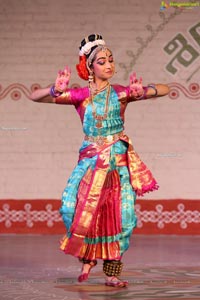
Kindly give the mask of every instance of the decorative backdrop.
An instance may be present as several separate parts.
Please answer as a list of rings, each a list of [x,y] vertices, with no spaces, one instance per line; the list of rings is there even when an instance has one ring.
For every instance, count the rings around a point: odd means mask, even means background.
[[[200,163],[200,124],[199,120],[200,110],[200,23],[199,17],[200,7],[194,4],[180,5],[185,1],[171,2],[156,0],[112,0],[108,1],[78,0],[69,1],[63,0],[0,0],[0,66],[1,70],[0,77],[0,233],[63,233],[64,229],[58,211],[61,195],[67,180],[77,161],[78,151],[82,141],[81,123],[73,107],[69,106],[35,103],[30,100],[30,92],[37,88],[49,86],[55,79],[58,70],[67,64],[72,68],[71,87],[77,87],[86,84],[78,77],[75,66],[78,62],[78,50],[81,39],[93,32],[102,34],[108,46],[112,49],[116,65],[116,73],[112,83],[129,84],[129,74],[133,71],[143,78],[144,85],[154,82],[170,84],[170,95],[157,100],[139,101],[130,105],[127,110],[125,127],[127,133],[133,142],[134,148],[153,173],[160,186],[158,191],[147,194],[145,199],[138,198],[136,206],[138,221],[137,233],[188,234],[199,234],[199,218],[200,196],[199,185]]]
[[[138,200],[135,208],[138,219],[137,227],[134,231],[134,233],[141,234],[184,234],[186,235],[190,234],[195,235],[200,233],[199,222],[200,224],[200,214],[199,207],[200,201],[194,200],[188,200],[178,199],[168,200]],[[47,200],[41,199],[29,200],[0,200],[0,233],[26,233],[49,234],[65,234],[65,229],[59,213],[60,201],[49,199]]]
[[[31,85],[30,88],[25,86],[24,84],[18,83],[14,83],[4,88],[1,84],[0,87],[0,100],[11,98],[12,100],[16,100],[16,101],[21,99],[23,94],[26,98],[30,98],[29,96],[31,92],[39,88],[41,88],[41,85],[37,83]],[[189,99],[196,100],[200,100],[200,86],[197,82],[193,82],[189,84],[186,86],[180,83],[176,82],[171,82],[173,83],[168,83],[168,84],[170,88],[169,98],[172,99],[176,99],[182,96],[184,96],[188,98]],[[68,87],[73,88],[80,87],[80,84],[76,83],[75,83]]]

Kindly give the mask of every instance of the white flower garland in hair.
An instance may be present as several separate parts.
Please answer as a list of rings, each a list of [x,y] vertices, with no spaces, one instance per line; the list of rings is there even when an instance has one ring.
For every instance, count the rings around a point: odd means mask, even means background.
[[[89,54],[90,51],[92,47],[100,45],[105,45],[105,41],[103,40],[94,40],[96,41],[89,42],[84,45],[81,49],[79,53],[79,56],[81,56]]]

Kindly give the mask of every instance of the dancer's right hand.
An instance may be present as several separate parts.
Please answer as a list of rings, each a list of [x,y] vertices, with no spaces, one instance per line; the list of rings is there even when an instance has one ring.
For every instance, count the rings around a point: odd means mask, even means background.
[[[55,91],[61,92],[65,92],[67,90],[69,81],[70,79],[71,73],[71,69],[67,66],[63,69],[65,70],[59,70],[55,83]]]

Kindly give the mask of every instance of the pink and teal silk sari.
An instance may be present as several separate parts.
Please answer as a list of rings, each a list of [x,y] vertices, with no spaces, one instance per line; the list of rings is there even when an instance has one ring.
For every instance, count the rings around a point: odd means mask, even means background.
[[[79,152],[79,160],[70,177],[62,196],[62,205],[60,210],[67,232],[61,242],[61,248],[66,254],[70,254],[77,257],[91,260],[98,259],[110,260],[119,259],[128,248],[131,234],[137,222],[137,220],[134,209],[136,195],[142,195],[147,192],[152,191],[158,188],[157,184],[150,171],[142,161],[134,150],[130,140],[124,133],[124,114],[128,104],[132,100],[129,96],[129,89],[118,85],[112,85],[110,94],[108,115],[106,119],[102,121],[102,128],[95,127],[97,120],[93,118],[92,107],[88,88],[70,89],[55,100],[57,104],[70,104],[74,105],[81,119],[84,134],[89,137],[95,138],[98,136],[108,137],[121,133],[117,140],[101,144],[84,140]],[[106,96],[107,90],[104,90],[96,95],[93,99],[97,115],[104,115]]]

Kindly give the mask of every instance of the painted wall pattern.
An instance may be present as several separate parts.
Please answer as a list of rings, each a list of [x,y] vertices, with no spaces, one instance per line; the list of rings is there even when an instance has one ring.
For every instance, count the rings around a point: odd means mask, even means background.
[[[183,67],[186,68],[190,66],[191,65],[193,65],[193,69],[192,71],[186,79],[186,82],[190,81],[194,75],[200,71],[200,22],[188,29],[188,31],[190,35],[188,38],[184,35],[181,33],[177,33],[175,37],[170,41],[167,44],[164,48],[164,50],[167,54],[171,56],[172,55],[174,56],[170,62],[166,65],[166,70],[172,74],[174,75],[178,72],[183,72]],[[192,46],[190,43],[191,38],[195,42],[196,46]],[[178,67],[174,67],[174,62],[178,62]],[[198,66],[195,65],[197,64]],[[179,71],[178,69],[179,66]]]
[[[199,224],[200,222],[200,214],[198,207],[200,201],[180,199],[166,200],[157,200],[152,201],[142,199],[144,200],[138,200],[135,206],[136,214],[138,219],[137,226],[133,233],[146,234],[200,234]],[[39,200],[4,200],[0,201],[0,233],[40,233],[38,234],[47,233],[58,233],[65,234],[65,229],[61,217],[59,213],[60,201],[51,199],[47,200],[43,199]]]
[[[30,88],[26,87],[24,84],[18,83],[14,83],[4,88],[0,85],[0,100],[7,99],[9,98],[15,101],[20,100],[22,97],[23,94],[27,99],[31,99],[30,98],[29,96],[32,91],[41,87],[41,85],[36,83],[32,84]],[[183,95],[189,99],[196,100],[200,99],[200,86],[199,84],[194,82],[189,84],[185,87],[184,85],[177,82],[171,83],[169,83],[170,90],[169,97],[172,99],[176,99]],[[77,88],[81,86],[77,83],[75,83],[68,86],[71,88]]]
[[[179,9],[175,9],[174,11],[169,14],[169,16],[166,16],[165,12],[160,11],[159,14],[161,21],[156,27],[151,24],[146,24],[145,29],[143,30],[147,30],[149,34],[145,40],[142,36],[136,36],[136,41],[139,45],[135,53],[131,50],[127,50],[126,53],[128,57],[130,57],[129,65],[122,62],[118,65],[124,70],[124,78],[127,79],[130,73],[137,62],[138,58],[142,55],[146,48],[150,46],[151,42],[157,37],[159,33],[163,31],[169,22],[170,22],[175,18],[183,12]]]

